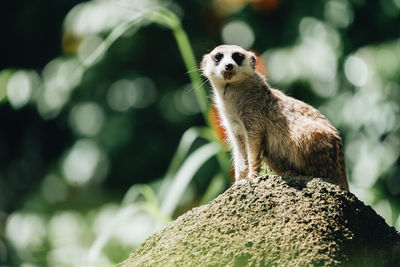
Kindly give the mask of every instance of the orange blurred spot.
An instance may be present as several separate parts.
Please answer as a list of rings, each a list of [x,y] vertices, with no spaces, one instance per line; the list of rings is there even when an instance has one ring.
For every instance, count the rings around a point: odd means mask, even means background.
[[[212,105],[209,111],[208,116],[210,124],[211,127],[218,140],[222,143],[227,147],[228,147],[227,135],[226,134],[226,129],[222,126],[221,121],[217,108],[213,105]],[[233,182],[235,179],[235,175],[234,168],[235,167],[231,166],[229,173],[230,180]]]
[[[259,53],[252,51],[256,56],[256,60],[257,62],[256,67],[256,71],[261,74],[265,76],[266,76],[267,72],[266,63],[264,59]]]
[[[279,0],[251,0],[249,1],[253,8],[254,8],[261,11],[271,11],[276,10],[279,5]]]
[[[259,11],[270,12],[275,10],[279,7],[280,1],[281,0],[213,0],[215,12],[221,15],[226,16],[233,14],[239,11],[243,8],[248,4],[249,4],[255,9]]]
[[[212,105],[209,111],[209,114],[208,114],[210,125],[214,133],[221,142],[226,143],[226,139],[227,137],[225,128],[222,126],[221,119],[218,112],[217,108],[213,105]]]
[[[248,0],[214,0],[214,3],[213,1],[215,11],[220,15],[224,16],[228,16],[237,12],[241,10],[247,4]]]
[[[248,2],[248,0],[217,0],[219,3],[227,5],[233,5],[242,4]]]

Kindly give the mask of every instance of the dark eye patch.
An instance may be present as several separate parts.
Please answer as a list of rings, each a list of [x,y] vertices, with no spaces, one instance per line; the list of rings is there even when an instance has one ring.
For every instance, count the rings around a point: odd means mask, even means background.
[[[219,53],[214,56],[214,60],[217,64],[223,57],[223,54]]]
[[[232,59],[236,62],[238,66],[242,66],[241,65],[243,61],[245,56],[242,54],[238,52],[236,52],[232,54]]]

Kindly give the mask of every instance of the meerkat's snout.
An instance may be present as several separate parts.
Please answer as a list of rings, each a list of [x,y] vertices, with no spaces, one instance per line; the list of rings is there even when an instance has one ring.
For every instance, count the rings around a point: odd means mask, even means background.
[[[225,64],[225,69],[226,71],[230,71],[233,70],[233,64],[227,64],[226,66]]]
[[[226,80],[231,80],[232,78],[236,73],[235,68],[234,70],[234,65],[231,63],[227,63],[229,64],[225,64],[224,69],[222,71],[222,75],[225,81]]]

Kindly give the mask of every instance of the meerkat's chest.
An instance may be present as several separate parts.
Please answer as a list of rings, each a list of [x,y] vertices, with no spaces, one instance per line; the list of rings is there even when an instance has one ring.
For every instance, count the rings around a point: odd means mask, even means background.
[[[252,119],[254,112],[254,105],[249,104],[248,97],[242,94],[240,88],[226,88],[225,86],[224,90],[217,90],[216,97],[216,103],[221,115],[224,126],[229,130],[236,135],[245,135],[246,131],[246,126],[251,128]]]
[[[224,126],[229,130],[235,135],[245,135],[246,133],[246,129],[243,118],[242,114],[242,110],[239,110],[239,108],[231,103],[227,102],[225,102],[219,107]]]

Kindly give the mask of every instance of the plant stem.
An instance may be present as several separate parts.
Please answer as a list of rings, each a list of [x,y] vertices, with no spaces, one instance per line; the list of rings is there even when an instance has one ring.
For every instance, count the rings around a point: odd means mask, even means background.
[[[160,24],[165,26],[171,29],[176,40],[177,44],[190,78],[191,82],[195,89],[194,90],[199,105],[205,121],[208,126],[210,126],[208,115],[209,109],[209,103],[206,90],[203,84],[204,84],[198,70],[198,65],[195,57],[188,37],[181,24],[180,20],[174,13],[167,9],[161,8],[153,13],[153,21]]]
[[[192,83],[195,88],[196,97],[202,112],[205,121],[207,125],[211,128],[211,127],[208,115],[209,113],[209,103],[206,90],[202,79],[198,71],[198,66],[188,37],[182,26],[182,25],[179,19],[174,13],[167,9],[161,9],[156,16],[157,17],[155,21],[164,25],[168,27],[172,30],[185,65]],[[223,173],[227,180],[231,180],[228,173],[230,168],[230,161],[227,156],[223,149],[221,149],[216,156],[222,170],[226,170]],[[211,142],[216,140],[215,135],[213,135],[213,140],[208,140]]]

